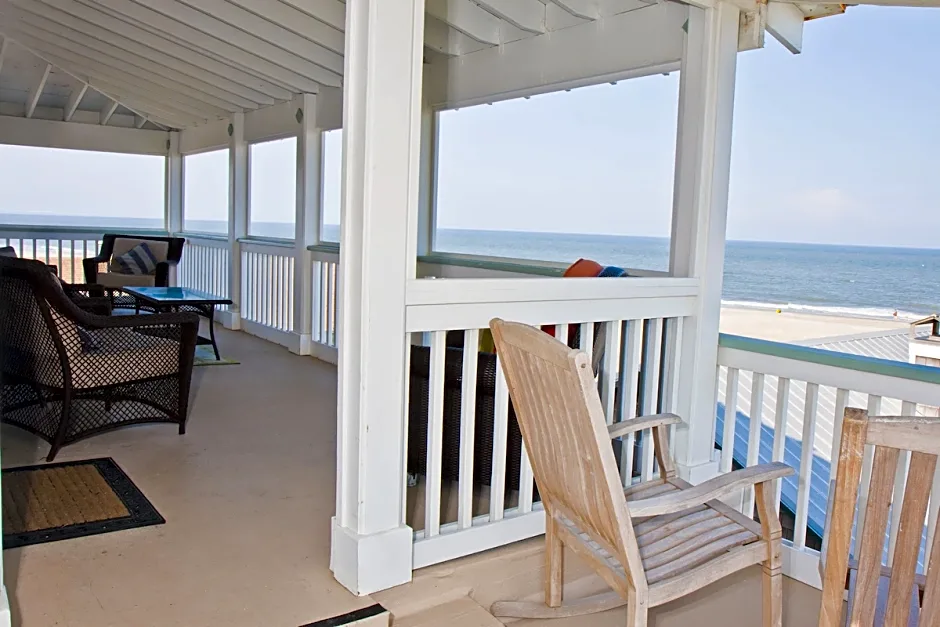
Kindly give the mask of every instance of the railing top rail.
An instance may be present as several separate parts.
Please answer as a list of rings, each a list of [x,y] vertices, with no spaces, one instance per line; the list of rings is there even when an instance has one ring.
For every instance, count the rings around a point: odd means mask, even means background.
[[[0,236],[7,237],[15,234],[15,237],[42,239],[66,239],[62,236],[85,235],[99,237],[106,233],[116,233],[143,236],[167,236],[168,234],[165,230],[155,229],[127,229],[116,227],[95,227],[40,225],[0,225]]]
[[[210,233],[194,231],[183,231],[172,234],[175,235],[173,236],[186,238],[187,240],[192,242],[207,241],[223,243],[227,243],[228,239],[227,235],[216,233]]]
[[[857,355],[798,345],[725,334],[720,334],[719,347],[723,348],[750,352],[778,358],[799,361],[848,370],[940,385],[940,368]]]
[[[291,249],[295,247],[294,241],[290,240],[275,238],[269,238],[254,236],[248,236],[250,237],[238,238],[239,243],[258,249],[270,248]]]

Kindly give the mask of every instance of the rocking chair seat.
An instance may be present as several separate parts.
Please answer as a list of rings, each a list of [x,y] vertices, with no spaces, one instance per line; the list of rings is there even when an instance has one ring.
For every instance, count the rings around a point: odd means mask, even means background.
[[[675,513],[634,520],[634,531],[643,565],[647,573],[647,581],[651,587],[713,560],[734,549],[761,541],[761,531],[758,523],[749,520],[720,502],[716,501]],[[623,492],[628,502],[682,490],[685,482],[674,478],[668,481],[654,480],[628,488]],[[616,557],[591,538],[566,517],[561,517],[560,522],[574,535],[621,577],[626,577],[625,569]],[[755,564],[762,560],[766,549],[761,546]]]

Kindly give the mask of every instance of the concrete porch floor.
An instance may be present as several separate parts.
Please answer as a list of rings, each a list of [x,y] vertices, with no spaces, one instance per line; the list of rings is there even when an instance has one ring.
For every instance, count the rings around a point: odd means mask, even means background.
[[[393,614],[393,627],[500,627],[504,624],[488,613],[487,609],[497,600],[543,600],[543,537],[533,539],[418,571],[411,583],[373,595]],[[649,627],[709,627],[713,626],[758,627],[762,625],[761,569],[756,566],[719,581],[686,597],[651,610]],[[817,625],[821,598],[819,591],[789,578],[784,579],[784,627],[807,627]],[[609,587],[576,556],[565,549],[565,596],[571,600],[609,591]],[[626,608],[621,608],[590,616],[542,620],[504,620],[509,624],[520,627],[623,627],[626,623]]]
[[[485,611],[494,600],[537,596],[542,589],[542,538],[538,538],[418,571],[412,583],[368,597],[355,598],[334,580],[329,569],[330,520],[334,509],[335,471],[335,367],[311,358],[292,355],[285,349],[252,336],[217,330],[223,356],[241,361],[240,365],[196,368],[188,434],[180,437],[173,425],[152,425],[126,428],[63,448],[56,461],[112,456],[167,520],[167,524],[3,551],[6,584],[16,627],[296,627],[381,602],[392,612],[394,627],[494,627],[502,624]],[[653,610],[650,625],[661,627],[692,625],[761,625],[760,571],[756,568],[713,585],[688,598]],[[2,426],[3,467],[41,463],[49,445],[14,427]],[[815,625],[819,592],[789,579],[785,586],[785,626]],[[626,623],[624,609],[590,617],[513,623],[523,627],[621,626]],[[566,578],[570,598],[606,589],[574,556],[568,556]],[[385,624],[383,619],[358,625]]]
[[[240,361],[242,365],[195,368],[188,433],[181,437],[173,425],[151,425],[126,428],[64,447],[55,461],[113,457],[168,522],[161,525],[3,551],[5,578],[15,624],[24,627],[198,627],[295,627],[373,604],[370,598],[355,598],[334,580],[329,569],[330,520],[335,507],[335,368],[314,358],[294,356],[283,348],[248,335],[218,330],[222,355]],[[2,427],[2,458],[4,467],[40,463],[48,453],[48,444],[14,427]]]

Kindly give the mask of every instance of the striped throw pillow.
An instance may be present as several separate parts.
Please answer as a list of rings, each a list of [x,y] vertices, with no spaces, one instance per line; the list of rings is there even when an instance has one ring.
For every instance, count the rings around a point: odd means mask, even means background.
[[[158,262],[157,258],[151,249],[147,244],[142,242],[122,255],[113,257],[109,265],[109,271],[115,273],[137,275],[151,275],[155,273]]]

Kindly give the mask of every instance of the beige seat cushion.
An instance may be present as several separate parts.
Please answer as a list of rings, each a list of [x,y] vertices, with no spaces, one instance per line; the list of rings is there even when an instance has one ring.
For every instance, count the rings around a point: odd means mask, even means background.
[[[115,238],[112,254],[112,258],[123,255],[141,243],[146,243],[156,258],[158,262],[167,261],[169,242],[157,241],[144,238]]]
[[[90,352],[79,351],[70,355],[70,365],[73,377],[73,385],[77,388],[85,388],[119,384],[131,381],[169,375],[179,371],[179,343],[174,340],[142,334],[128,328],[115,328],[89,331],[88,333],[100,342],[101,348]]]
[[[96,279],[97,284],[107,287],[118,288],[126,286],[145,287],[151,287],[155,285],[155,276],[151,275],[137,275],[107,272],[97,272]]]

